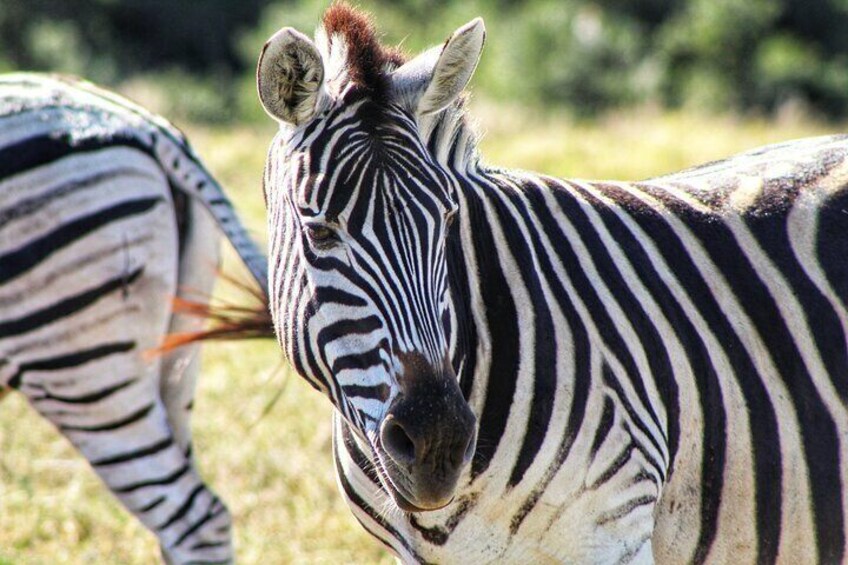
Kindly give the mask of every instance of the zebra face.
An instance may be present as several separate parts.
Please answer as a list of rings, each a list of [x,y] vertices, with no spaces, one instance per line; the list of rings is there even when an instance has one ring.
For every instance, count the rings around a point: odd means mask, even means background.
[[[264,107],[282,126],[267,159],[265,185],[271,242],[269,283],[273,316],[281,345],[296,371],[331,400],[365,453],[370,455],[382,486],[403,511],[440,509],[452,500],[461,474],[473,457],[476,441],[476,419],[462,395],[450,356],[452,309],[446,248],[458,210],[452,178],[420,141],[420,105],[447,104],[464,88],[482,47],[482,23],[464,27],[442,48],[458,76],[440,77],[453,92],[429,92],[430,79],[421,82],[425,68],[415,60],[387,75],[352,67],[358,63],[348,59],[344,69],[326,70],[322,60],[339,60],[338,49],[348,54],[355,50],[351,38],[332,33],[325,22],[324,34],[319,33],[320,51],[308,38],[289,28],[280,31],[265,45],[258,68],[259,93]],[[476,50],[470,70],[455,59],[462,49]],[[441,57],[429,55],[430,75],[439,74]],[[378,85],[353,81],[350,77],[369,75]],[[394,61],[387,58],[380,66],[391,67]]]
[[[271,283],[275,291],[273,313],[281,343],[298,372],[326,395],[370,448],[389,491],[401,507],[410,510],[437,508],[450,501],[461,470],[475,451],[475,419],[461,393],[449,359],[450,313],[446,244],[457,209],[447,176],[432,160],[418,140],[411,117],[398,108],[371,124],[374,102],[362,98],[357,102],[342,101],[313,126],[310,136],[295,135],[272,156],[278,177],[268,188],[269,214],[276,237],[272,247]]]

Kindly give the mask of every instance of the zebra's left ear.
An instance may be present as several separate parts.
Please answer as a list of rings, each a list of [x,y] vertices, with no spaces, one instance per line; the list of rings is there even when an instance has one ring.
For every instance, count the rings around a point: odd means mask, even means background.
[[[397,69],[392,74],[392,86],[398,98],[403,101],[418,115],[426,115],[443,109],[457,98],[469,82],[479,61],[486,35],[484,24],[482,18],[476,18],[454,32],[443,45],[429,49]]]

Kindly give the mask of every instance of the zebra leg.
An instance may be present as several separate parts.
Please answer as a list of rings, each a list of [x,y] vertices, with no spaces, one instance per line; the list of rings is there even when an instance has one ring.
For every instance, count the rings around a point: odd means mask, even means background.
[[[98,475],[130,512],[158,537],[164,559],[170,563],[227,562],[232,560],[229,512],[198,476],[188,451],[188,434],[177,435],[161,392],[166,367],[163,359],[145,353],[159,345],[171,322],[171,299],[178,285],[174,216],[154,207],[149,215],[128,220],[98,235],[96,245],[116,247],[119,251],[94,263],[73,280],[113,280],[116,273],[130,273],[119,288],[103,293],[94,303],[63,318],[61,328],[50,327],[28,339],[39,339],[15,359],[16,375],[12,382],[41,414],[53,423],[88,460]],[[153,187],[160,191],[162,182]]]
[[[212,293],[219,265],[220,235],[214,221],[205,209],[194,200],[184,197],[178,201],[180,195],[175,195],[175,207],[181,220],[180,239],[180,258],[177,295],[183,299],[207,302]],[[188,459],[193,461],[191,418],[193,409],[195,388],[200,369],[200,348],[196,344],[178,349],[164,356],[159,390],[169,423],[177,444]],[[188,316],[176,316],[172,313],[168,333],[180,333],[200,330],[204,324],[203,320]],[[221,541],[231,542],[231,527],[226,507],[219,501],[223,519],[216,521],[216,529]]]
[[[174,438],[158,388],[160,361],[145,362],[138,350],[116,352],[101,361],[96,360],[73,371],[62,371],[62,382],[49,378],[49,373],[29,372],[20,389],[37,410],[54,424],[89,461],[96,472],[126,508],[159,538],[164,559],[169,563],[206,562],[226,562],[232,559],[230,540],[230,519],[226,508],[204,484],[196,472],[190,458]],[[95,365],[100,365],[104,372],[92,375]],[[74,388],[73,396],[66,391]]]

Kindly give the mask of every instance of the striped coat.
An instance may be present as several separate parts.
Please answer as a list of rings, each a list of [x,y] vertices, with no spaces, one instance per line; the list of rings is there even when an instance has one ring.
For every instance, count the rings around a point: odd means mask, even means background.
[[[18,390],[74,444],[120,501],[160,538],[164,557],[170,562],[222,562],[232,558],[228,510],[200,479],[192,463],[189,419],[198,367],[195,348],[191,347],[162,356],[150,355],[168,333],[197,330],[198,320],[174,317],[172,296],[207,300],[217,273],[219,233],[224,232],[264,286],[265,263],[220,188],[193,153],[182,135],[165,121],[109,93],[75,80],[35,75],[12,75],[0,78],[0,386]]]
[[[269,209],[271,305],[279,339],[295,369],[335,405],[335,454],[340,486],[357,520],[405,562],[452,563],[842,563],[848,555],[848,136],[814,138],[768,147],[643,183],[564,180],[485,165],[464,111],[461,93],[473,72],[485,39],[482,20],[471,21],[440,45],[410,60],[380,45],[366,16],[341,3],[327,11],[314,41],[287,27],[270,39],[259,58],[259,98],[281,128],[269,151],[265,187]]]
[[[408,562],[614,562],[629,561],[742,563],[779,561],[837,563],[846,560],[846,491],[848,440],[848,323],[848,139],[817,138],[762,149],[687,172],[638,183],[565,181],[534,175],[481,169],[463,180],[461,227],[453,250],[465,266],[456,277],[457,295],[468,296],[474,317],[473,347],[454,353],[467,369],[459,381],[480,423],[479,446],[454,503],[444,510],[420,515],[383,513],[385,494],[371,472],[370,456],[339,421],[337,452],[344,491],[361,522]]]

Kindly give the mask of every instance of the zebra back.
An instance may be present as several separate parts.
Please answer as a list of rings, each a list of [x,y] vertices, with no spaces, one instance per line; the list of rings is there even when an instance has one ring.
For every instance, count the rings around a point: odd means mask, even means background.
[[[78,122],[75,128],[67,128],[80,138],[73,140],[75,145],[81,146],[107,138],[126,137],[123,141],[146,152],[159,162],[171,185],[172,189],[196,199],[208,210],[225,236],[230,242],[260,288],[267,295],[267,260],[237,216],[230,201],[219,184],[204,166],[180,130],[166,120],[125,99],[85,81],[68,76],[21,73],[0,77],[0,87],[7,91],[14,88],[20,88],[20,97],[8,96],[0,101],[0,117],[7,119],[33,112],[58,112],[64,114],[66,119]],[[114,116],[120,116],[122,121],[114,128],[108,127]],[[99,116],[93,121],[91,116]]]

